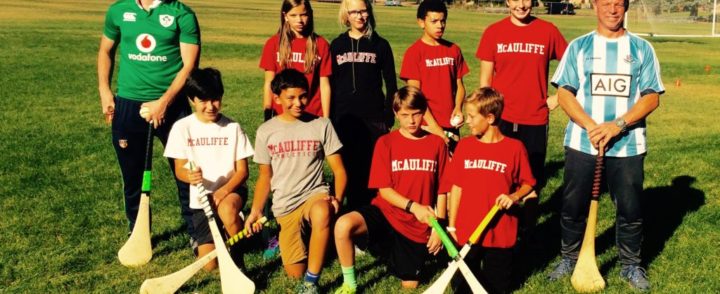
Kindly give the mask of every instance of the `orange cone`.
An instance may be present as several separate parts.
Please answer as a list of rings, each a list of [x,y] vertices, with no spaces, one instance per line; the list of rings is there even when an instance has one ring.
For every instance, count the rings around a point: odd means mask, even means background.
[[[678,78],[675,82],[675,86],[677,87],[681,87],[681,80],[679,79]]]
[[[705,66],[704,69],[705,73],[708,74],[709,74],[711,70],[711,66],[709,64]]]

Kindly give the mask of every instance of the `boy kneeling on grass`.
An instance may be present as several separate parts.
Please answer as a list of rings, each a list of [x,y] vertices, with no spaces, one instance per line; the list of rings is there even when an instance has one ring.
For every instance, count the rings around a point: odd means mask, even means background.
[[[460,244],[465,244],[475,229],[493,206],[497,205],[505,210],[489,227],[479,240],[481,245],[473,247],[464,260],[474,273],[484,281],[484,286],[489,293],[506,293],[511,279],[511,267],[514,247],[517,239],[518,219],[518,211],[510,208],[530,193],[535,182],[530,168],[527,151],[521,141],[503,135],[498,127],[503,109],[503,96],[492,88],[480,88],[472,93],[465,101],[465,109],[467,116],[465,124],[469,126],[471,135],[460,140],[451,163],[443,176],[443,190],[449,190],[448,199],[449,230],[453,238]],[[455,279],[455,293],[470,293],[464,280]]]
[[[297,293],[318,293],[317,283],[323,263],[330,235],[331,221],[339,209],[347,179],[341,157],[338,152],[342,146],[329,120],[306,113],[304,109],[308,101],[308,82],[303,74],[293,69],[286,69],[277,74],[271,82],[271,89],[274,95],[274,102],[282,107],[283,113],[265,122],[258,128],[255,145],[257,149],[254,158],[259,167],[259,174],[256,184],[252,209],[246,221],[246,227],[255,234],[263,228],[259,225],[251,225],[263,216],[263,208],[271,190],[273,197],[272,210],[280,227],[279,238],[280,254],[286,273],[293,278],[299,278],[305,275],[304,281],[298,286]],[[323,163],[325,159],[333,173],[335,196],[329,194],[329,186],[323,182]],[[311,227],[308,250],[303,237]]]
[[[190,192],[190,207],[193,211],[192,222],[195,234],[192,238],[199,243],[196,254],[199,259],[215,249],[211,232],[199,198],[201,196],[197,185],[201,183],[208,193],[212,193],[210,201],[214,204],[222,225],[228,234],[234,235],[241,231],[243,224],[239,214],[247,197],[247,188],[244,184],[248,177],[248,166],[246,158],[252,156],[254,152],[251,143],[239,124],[220,113],[224,89],[219,71],[211,68],[193,70],[187,81],[184,90],[195,110],[194,114],[177,121],[171,129],[164,155],[175,160],[176,178],[191,185]],[[231,255],[237,266],[243,266],[242,256],[238,248],[231,249]],[[204,266],[207,271],[217,268],[217,259]],[[190,162],[194,165],[192,169]]]
[[[418,277],[423,264],[430,254],[436,255],[442,248],[440,239],[430,228],[428,218],[435,215],[432,205],[437,204],[438,217],[444,219],[446,209],[445,194],[438,194],[439,179],[448,159],[447,148],[442,138],[429,134],[420,127],[427,107],[427,101],[419,89],[409,86],[400,89],[395,96],[392,107],[401,128],[380,137],[375,146],[370,173],[369,188],[379,189],[378,194],[370,204],[340,217],[335,226],[335,240],[344,280],[343,285],[335,293],[355,293],[357,286],[354,267],[354,239],[366,238],[372,253],[377,253],[389,263],[389,267],[400,280],[403,288],[416,288],[418,284]]]

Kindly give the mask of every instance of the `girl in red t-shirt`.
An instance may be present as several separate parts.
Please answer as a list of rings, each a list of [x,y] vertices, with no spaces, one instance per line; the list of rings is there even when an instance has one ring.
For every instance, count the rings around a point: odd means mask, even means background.
[[[520,141],[502,135],[498,127],[499,119],[503,109],[503,97],[492,88],[482,88],[472,93],[465,102],[466,120],[472,135],[460,140],[450,165],[443,177],[443,190],[449,190],[449,230],[454,239],[461,244],[466,243],[471,233],[493,206],[497,205],[506,210],[481,237],[479,241],[481,245],[473,248],[466,258],[467,265],[477,274],[482,275],[487,282],[486,286],[490,293],[506,293],[510,279],[513,249],[517,236],[518,221],[515,210],[510,208],[530,193],[535,182],[530,170],[527,153]],[[456,289],[458,293],[466,293],[465,289]]]
[[[332,69],[328,42],[314,32],[313,11],[309,0],[284,0],[281,7],[280,26],[277,33],[268,39],[264,46],[259,67],[265,71],[263,91],[263,108],[265,112],[265,121],[274,115],[282,112],[281,107],[273,102],[273,95],[269,85],[277,72],[287,68],[293,68],[305,74],[310,88],[308,93],[309,101],[304,111],[318,116],[329,117],[330,109],[331,88],[329,79]]]

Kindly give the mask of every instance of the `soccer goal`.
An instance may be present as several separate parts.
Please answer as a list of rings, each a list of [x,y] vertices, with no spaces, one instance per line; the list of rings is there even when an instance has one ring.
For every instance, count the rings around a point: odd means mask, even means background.
[[[626,26],[630,31],[639,35],[654,37],[720,37],[720,33],[717,26],[717,17],[718,0],[631,0],[630,8],[626,16]]]

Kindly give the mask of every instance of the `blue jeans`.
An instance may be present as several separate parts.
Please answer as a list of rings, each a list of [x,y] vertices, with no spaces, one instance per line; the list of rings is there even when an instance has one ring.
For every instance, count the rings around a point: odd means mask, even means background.
[[[125,205],[125,211],[130,230],[132,230],[138,213],[141,192],[142,176],[144,170],[146,146],[148,135],[148,124],[139,115],[139,110],[142,103],[116,96],[115,103],[115,113],[112,123],[112,141],[123,178]],[[152,130],[153,135],[159,139],[164,146],[167,141],[171,127],[175,122],[191,113],[187,99],[180,96],[166,109],[165,123],[156,129]],[[192,211],[189,207],[189,185],[174,178],[178,191],[178,197],[181,208],[181,215],[184,220],[188,234],[193,237]],[[173,176],[175,175],[173,159],[168,159]],[[152,155],[149,162],[152,167]]]
[[[603,174],[606,180],[608,189],[616,206],[616,241],[619,252],[620,263],[624,265],[638,265],[641,260],[640,253],[641,253],[643,217],[642,210],[642,194],[644,175],[643,167],[645,154],[628,157],[606,157],[604,161],[604,169]],[[565,186],[563,194],[560,224],[561,222],[561,252],[564,258],[576,260],[578,255],[584,233],[591,195],[596,157],[565,147],[565,169],[564,176]]]

